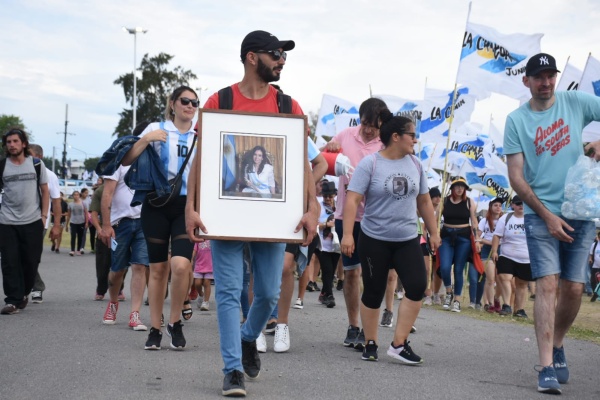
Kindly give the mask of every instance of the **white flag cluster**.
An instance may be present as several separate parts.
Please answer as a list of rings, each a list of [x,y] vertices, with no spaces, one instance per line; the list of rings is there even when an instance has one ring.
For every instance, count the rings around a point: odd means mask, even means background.
[[[480,100],[490,96],[490,92],[500,93],[519,100],[528,100],[530,96],[528,89],[522,84],[526,63],[529,57],[541,51],[540,42],[543,34],[503,34],[490,27],[469,22],[464,34],[457,78],[457,83],[479,89],[475,93]]]

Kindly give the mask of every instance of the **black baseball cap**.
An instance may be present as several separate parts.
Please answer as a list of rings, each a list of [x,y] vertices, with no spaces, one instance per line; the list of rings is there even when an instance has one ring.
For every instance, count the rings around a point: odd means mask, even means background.
[[[511,203],[512,204],[516,204],[518,205],[523,203],[523,202],[518,195],[516,195],[512,198]]]
[[[241,46],[241,59],[243,63],[247,54],[249,51],[268,50],[275,50],[281,48],[285,51],[289,51],[295,48],[295,42],[291,40],[286,40],[280,41],[277,37],[270,33],[262,30],[259,30],[248,33],[243,40]]]
[[[494,203],[499,203],[501,204],[505,202],[506,201],[502,198],[500,197],[496,197],[489,202],[490,205]]]
[[[556,61],[554,57],[546,53],[540,53],[531,57],[528,61],[526,65],[526,76],[536,76],[541,72],[545,70],[552,70],[557,72],[561,72],[556,68]]]

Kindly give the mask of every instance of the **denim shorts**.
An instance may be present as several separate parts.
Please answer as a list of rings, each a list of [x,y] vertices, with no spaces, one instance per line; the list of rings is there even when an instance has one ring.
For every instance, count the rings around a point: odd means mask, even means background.
[[[567,224],[573,228],[573,232],[565,231],[575,240],[571,243],[562,242],[550,235],[545,221],[535,214],[526,214],[524,218],[527,242],[533,279],[559,274],[561,279],[567,280],[572,282],[585,283],[587,279],[586,270],[589,248],[595,237],[595,223],[590,221],[573,220],[561,217]]]
[[[355,250],[351,257],[349,257],[342,253],[341,255],[343,267],[344,270],[353,270],[359,268],[361,265],[359,256],[357,252],[359,235],[361,230],[360,227],[360,222],[355,222],[353,229],[353,236],[354,240]],[[335,229],[341,243],[343,236],[343,221],[335,218]]]
[[[117,225],[113,227],[115,234],[115,239],[117,243],[116,250],[111,253],[112,258],[111,271],[115,272],[123,270],[133,264],[149,265],[149,261],[146,242],[141,225],[141,219],[122,218]]]

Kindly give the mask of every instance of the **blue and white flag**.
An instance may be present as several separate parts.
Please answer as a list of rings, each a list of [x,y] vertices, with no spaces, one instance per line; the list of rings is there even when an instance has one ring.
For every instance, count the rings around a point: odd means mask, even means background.
[[[444,170],[444,164],[447,152],[448,161],[446,171],[454,175],[463,175],[465,171],[472,171],[478,174],[482,174],[486,172],[488,167],[492,148],[492,144],[490,139],[486,137],[480,136],[475,137],[471,136],[453,135],[450,140],[450,145],[448,149],[444,148],[441,152],[436,151],[434,157],[433,168]]]
[[[336,135],[335,116],[342,114],[356,114],[357,117],[359,107],[355,104],[349,101],[329,95],[325,94],[323,96],[316,128],[315,135],[319,137],[325,136],[332,137]]]
[[[223,151],[222,168],[222,172],[223,190],[233,190],[236,183],[236,170],[237,172],[236,163],[236,149],[234,137],[233,135],[223,135]]]
[[[421,136],[421,140],[428,142],[442,143],[446,145],[450,127],[452,108],[452,100],[455,92],[428,88],[425,91],[425,98],[423,102],[423,116],[420,127]],[[454,104],[454,118],[452,122],[453,130],[470,120],[476,101],[476,97],[470,93],[470,88],[466,87],[457,88],[456,98]]]
[[[468,22],[464,35],[457,78],[457,83],[479,89],[475,93],[479,100],[489,97],[491,91],[524,101],[530,98],[530,91],[522,84],[522,78],[525,74],[525,66],[529,57],[541,51],[540,42],[544,34],[503,34],[488,26]]]
[[[513,192],[509,182],[507,168],[506,164],[495,154],[488,154],[486,170],[482,172],[472,171],[466,172],[464,176],[469,186],[492,198],[499,197],[506,200],[511,194]]]
[[[600,96],[600,61],[595,58],[590,53],[582,75],[579,87],[579,91],[590,93],[596,96]],[[600,122],[593,121],[584,128],[582,136],[584,142],[588,142],[595,141],[600,139]]]
[[[336,135],[343,130],[350,127],[355,127],[360,125],[360,121],[359,114],[354,114],[344,113],[342,114],[338,114],[334,116],[334,120],[335,132]]]

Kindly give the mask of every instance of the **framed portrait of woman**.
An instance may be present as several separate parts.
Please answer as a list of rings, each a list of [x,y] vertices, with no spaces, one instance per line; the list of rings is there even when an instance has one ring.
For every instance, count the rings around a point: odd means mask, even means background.
[[[198,123],[199,182],[196,208],[209,233],[197,235],[210,239],[255,241],[302,242],[304,232],[293,232],[306,209],[304,167],[306,158],[307,120],[305,116],[282,114],[252,113],[236,111],[200,109]]]

